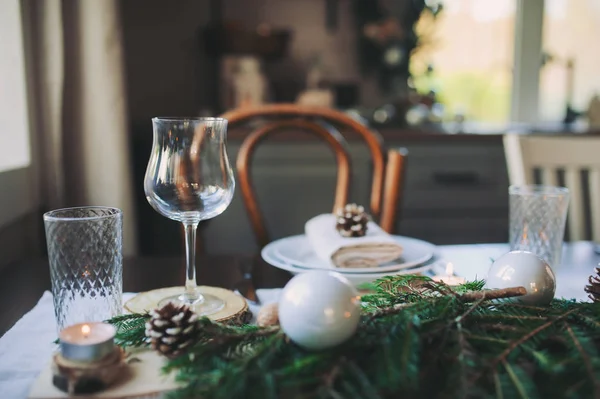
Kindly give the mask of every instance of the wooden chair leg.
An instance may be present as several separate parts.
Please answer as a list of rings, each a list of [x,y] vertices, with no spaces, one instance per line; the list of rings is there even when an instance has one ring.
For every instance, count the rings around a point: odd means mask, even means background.
[[[400,148],[398,149],[391,149],[388,151],[384,185],[383,190],[383,198],[382,211],[380,221],[380,227],[385,231],[391,234],[394,230],[396,222],[396,215],[398,206],[398,202],[401,196],[403,185],[406,157],[408,153],[407,149]]]

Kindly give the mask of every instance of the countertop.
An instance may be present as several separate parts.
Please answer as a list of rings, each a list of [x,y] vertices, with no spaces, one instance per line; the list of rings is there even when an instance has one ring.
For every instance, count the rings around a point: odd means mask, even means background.
[[[548,123],[531,125],[519,123],[505,124],[481,123],[470,122],[461,124],[452,123],[429,124],[418,126],[402,126],[370,125],[371,129],[380,133],[385,142],[392,141],[437,141],[501,141],[502,135],[508,133],[535,135],[549,135],[556,136],[565,135],[583,137],[600,135],[600,129],[590,129],[582,124],[569,126],[559,123]],[[317,137],[298,131],[291,131],[273,137],[268,140],[287,142],[294,141],[316,141]],[[229,141],[242,141],[252,130],[251,126],[232,127],[228,133]],[[357,134],[341,131],[347,141],[353,141],[361,139]]]

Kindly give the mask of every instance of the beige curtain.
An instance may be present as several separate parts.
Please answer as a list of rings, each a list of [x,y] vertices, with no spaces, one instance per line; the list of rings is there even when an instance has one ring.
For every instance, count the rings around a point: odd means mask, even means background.
[[[132,169],[130,158],[122,41],[118,0],[23,0],[25,28],[31,74],[31,95],[35,103],[33,108],[40,159],[43,202],[49,210],[67,206],[98,205],[119,207],[124,213],[124,255],[134,255],[137,249],[133,200]]]

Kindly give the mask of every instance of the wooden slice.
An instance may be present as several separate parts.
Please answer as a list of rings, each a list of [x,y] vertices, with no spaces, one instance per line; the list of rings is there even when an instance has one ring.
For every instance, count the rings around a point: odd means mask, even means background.
[[[83,394],[92,394],[104,390],[111,385],[126,371],[125,354],[124,350],[119,347],[114,347],[113,351],[100,360],[92,362],[81,362],[73,361],[63,357],[59,352],[54,355],[54,360],[52,367],[53,376],[52,381],[53,385],[62,391],[72,395]]]
[[[199,293],[208,294],[221,298],[225,303],[225,307],[218,312],[206,316],[212,320],[222,322],[235,322],[239,321],[243,322],[248,311],[248,306],[244,298],[229,290],[217,287],[205,286],[198,286]],[[125,310],[131,313],[145,313],[157,308],[160,301],[167,297],[179,295],[184,291],[184,287],[168,287],[140,293],[125,303]]]
[[[157,399],[167,397],[166,393],[182,386],[176,380],[174,373],[166,374],[162,372],[166,358],[154,351],[146,350],[137,350],[129,355],[126,367],[122,369],[117,379],[104,390],[91,395],[80,396],[83,398],[112,399],[147,399],[152,398]],[[75,397],[60,390],[53,385],[53,362],[49,363],[37,377],[30,390],[28,399],[66,399]]]

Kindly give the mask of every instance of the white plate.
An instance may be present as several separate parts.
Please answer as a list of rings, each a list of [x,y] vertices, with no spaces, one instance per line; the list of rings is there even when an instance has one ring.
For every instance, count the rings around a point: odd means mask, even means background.
[[[428,242],[412,238],[401,236],[392,236],[404,250],[402,256],[398,259],[376,267],[364,268],[340,269],[330,266],[326,260],[319,258],[312,248],[306,236],[304,235],[297,235],[273,241],[270,245],[274,246],[274,253],[281,259],[289,264],[298,267],[312,269],[321,269],[341,271],[348,271],[354,273],[377,273],[395,271],[414,267],[429,261],[434,255],[436,250],[436,246]]]
[[[327,270],[336,271],[343,275],[355,286],[374,281],[380,278],[390,275],[400,275],[421,273],[422,274],[429,272],[432,268],[436,274],[445,267],[439,262],[432,262],[432,263],[409,269],[394,272],[380,273],[354,273],[345,271],[341,269],[336,269],[330,268]],[[294,266],[286,262],[277,256],[274,252],[274,247],[271,243],[264,247],[261,253],[262,258],[268,263],[277,268],[296,274],[302,273],[308,271],[308,269]]]

